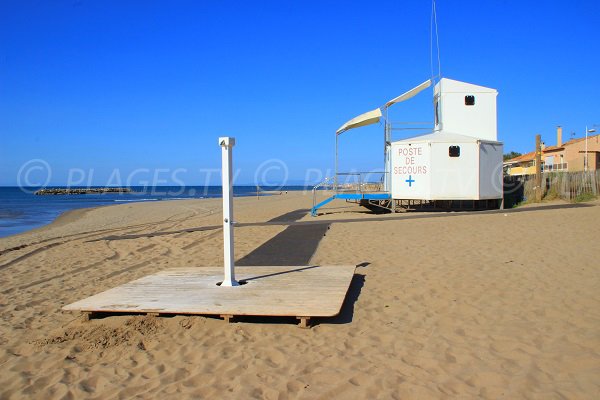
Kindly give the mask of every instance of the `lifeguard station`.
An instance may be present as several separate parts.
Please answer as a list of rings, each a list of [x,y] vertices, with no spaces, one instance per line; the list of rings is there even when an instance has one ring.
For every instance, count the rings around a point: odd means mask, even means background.
[[[398,129],[393,127],[388,116],[389,108],[393,105],[410,99],[431,86],[434,80],[428,80],[405,93],[387,102],[381,107],[360,115],[343,124],[336,132],[335,159],[335,175],[313,187],[313,203],[311,214],[316,217],[320,208],[336,199],[356,202],[375,211],[402,211],[416,202],[420,204],[440,202],[463,204],[467,202],[478,208],[499,207],[503,194],[502,169],[503,144],[497,140],[496,89],[489,88],[442,77],[434,86],[433,97],[433,108],[434,120],[433,129],[427,134],[392,142],[392,131]],[[384,171],[379,173],[344,173],[338,171],[338,143],[341,134],[352,129],[377,123],[384,119]],[[317,196],[323,190],[328,190],[331,195],[318,203]],[[369,175],[380,175],[378,180],[367,179]],[[355,180],[349,183],[349,177]]]

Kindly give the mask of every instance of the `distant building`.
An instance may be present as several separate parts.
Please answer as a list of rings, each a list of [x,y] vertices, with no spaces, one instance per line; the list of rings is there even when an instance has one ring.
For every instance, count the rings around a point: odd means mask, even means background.
[[[559,125],[557,128],[557,146],[542,147],[542,172],[549,172],[555,171],[560,172],[574,172],[585,170],[586,140],[585,138],[574,139],[562,144],[562,129]],[[503,162],[505,174],[516,176],[523,175],[535,174],[535,151],[533,151]],[[588,170],[600,170],[600,135],[596,135],[587,137]]]

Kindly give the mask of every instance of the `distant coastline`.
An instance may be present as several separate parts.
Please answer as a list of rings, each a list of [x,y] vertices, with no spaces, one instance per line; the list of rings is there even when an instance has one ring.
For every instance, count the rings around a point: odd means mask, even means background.
[[[33,194],[38,195],[74,195],[93,194],[116,193],[130,193],[133,191],[129,188],[114,187],[106,187],[102,188],[46,188],[38,190]]]

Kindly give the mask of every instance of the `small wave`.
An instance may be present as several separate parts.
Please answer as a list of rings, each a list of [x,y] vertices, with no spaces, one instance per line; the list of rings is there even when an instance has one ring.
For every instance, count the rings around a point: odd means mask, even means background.
[[[197,196],[199,197],[169,197],[162,199],[165,200],[190,200],[199,199],[203,199],[206,197],[202,196]]]
[[[134,202],[151,201],[157,201],[161,199],[115,199],[114,202]]]

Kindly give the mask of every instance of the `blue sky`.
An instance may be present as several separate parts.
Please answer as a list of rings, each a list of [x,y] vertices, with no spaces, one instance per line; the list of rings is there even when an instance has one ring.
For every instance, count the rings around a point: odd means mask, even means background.
[[[234,166],[240,170],[237,183],[252,183],[261,164],[271,182],[281,178],[277,159],[286,164],[290,182],[303,181],[310,171],[320,170],[324,174],[333,167],[334,131],[348,119],[376,107],[430,77],[430,1],[331,2],[287,1],[234,2],[214,1],[0,1],[0,6],[0,185],[16,185],[20,168],[30,159],[42,159],[53,169],[49,184],[64,184],[71,168],[79,170],[91,184],[119,183],[137,169],[139,178],[146,179],[159,172],[159,178],[173,184],[172,170],[181,169],[176,178],[188,184],[218,183],[218,175],[207,176],[203,170],[220,168],[219,136],[236,136]],[[535,133],[541,133],[546,144],[555,144],[555,125],[563,125],[566,138],[573,132],[581,138],[586,125],[599,124],[600,8],[597,1],[461,1],[437,0],[442,76],[498,89],[498,129],[506,151],[532,151]],[[374,126],[348,132],[340,139],[340,169],[371,170],[382,167],[382,127]],[[431,120],[431,90],[409,102],[394,106],[392,120]]]

